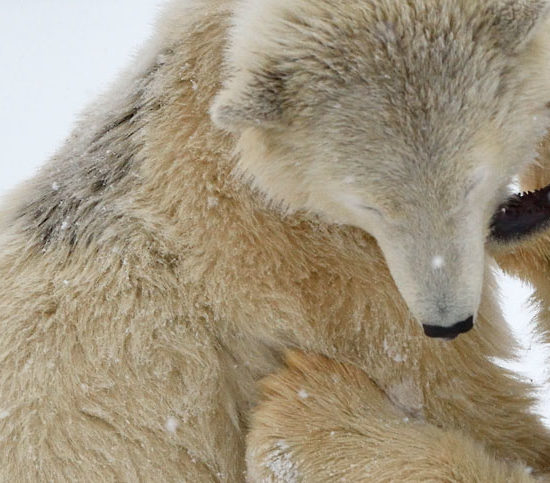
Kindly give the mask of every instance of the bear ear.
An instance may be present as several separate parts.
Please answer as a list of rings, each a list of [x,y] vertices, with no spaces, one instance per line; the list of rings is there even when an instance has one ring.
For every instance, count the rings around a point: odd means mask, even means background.
[[[238,132],[248,127],[274,124],[282,118],[282,99],[284,76],[272,72],[250,73],[239,73],[230,79],[216,97],[210,109],[210,117],[219,128],[234,132]]]
[[[498,6],[491,8],[491,13],[494,17],[494,25],[497,29],[499,35],[498,40],[499,43],[507,52],[514,53],[520,50],[531,39],[537,28],[550,14],[550,0],[503,0]]]

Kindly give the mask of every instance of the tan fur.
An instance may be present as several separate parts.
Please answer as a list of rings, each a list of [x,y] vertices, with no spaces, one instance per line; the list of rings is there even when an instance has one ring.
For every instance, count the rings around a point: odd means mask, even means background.
[[[264,396],[252,419],[252,429],[247,439],[247,459],[251,481],[273,482],[280,481],[309,481],[301,475],[316,475],[311,481],[386,482],[424,482],[429,481],[501,483],[534,481],[522,467],[497,461],[487,450],[460,431],[443,429],[414,419],[393,406],[375,384],[359,369],[316,356],[292,352],[287,360],[288,368],[263,381]]]
[[[330,481],[330,464],[343,478],[368,478],[367,466],[383,480],[405,459],[411,464],[397,469],[395,478],[414,479],[414,472],[436,480],[473,481],[530,481],[516,465],[528,465],[540,471],[550,468],[550,434],[532,413],[531,387],[492,362],[492,357],[514,358],[514,346],[496,302],[491,260],[486,260],[481,271],[483,286],[476,330],[448,344],[426,338],[395,285],[378,243],[358,225],[339,218],[346,215],[338,203],[323,205],[327,213],[313,209],[325,202],[320,190],[299,206],[300,165],[292,167],[290,151],[281,157],[281,126],[226,133],[213,126],[208,114],[227,74],[221,69],[236,5],[230,0],[174,3],[160,22],[157,34],[136,64],[85,116],[65,146],[39,174],[5,201],[2,216],[0,263],[0,481],[243,481],[245,477],[245,437],[249,434],[250,481],[277,476],[267,472],[262,456],[278,451],[279,423],[294,439],[292,450],[305,458],[298,466],[298,481]],[[334,359],[293,357],[290,368],[267,382],[267,402],[248,420],[258,397],[257,380],[280,370],[285,349],[297,348]],[[265,163],[275,151],[290,170],[275,190],[281,198],[257,191],[273,174]],[[338,447],[323,433],[320,445],[306,431],[325,417],[339,424]],[[296,399],[293,393],[302,382],[312,394],[311,405]],[[300,123],[305,119],[316,92],[305,88]],[[261,122],[276,123],[278,111],[263,110]],[[355,17],[338,5],[335,11],[343,22]],[[286,419],[294,409],[303,416],[292,425]],[[331,174],[328,164],[321,164],[320,181]],[[304,131],[296,128],[294,142],[305,142]],[[372,443],[379,444],[380,460],[373,460]],[[313,14],[327,2],[309,2]],[[388,425],[388,439],[373,437]],[[328,381],[332,372],[342,374],[342,381]],[[381,0],[380,9],[399,4]],[[253,186],[244,181],[256,173]],[[406,413],[410,423],[398,425]],[[278,10],[272,1],[266,13]],[[519,137],[533,138],[527,129]],[[242,115],[229,109],[229,117]]]

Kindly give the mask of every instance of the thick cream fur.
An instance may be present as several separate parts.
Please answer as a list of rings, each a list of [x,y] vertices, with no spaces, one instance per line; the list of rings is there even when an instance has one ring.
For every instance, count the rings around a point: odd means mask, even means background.
[[[437,481],[530,481],[525,464],[540,472],[550,467],[550,433],[532,413],[531,387],[492,362],[492,357],[514,358],[514,345],[498,307],[491,260],[485,260],[478,323],[474,331],[449,344],[425,338],[396,287],[377,243],[366,231],[296,207],[293,182],[301,177],[289,165],[287,195],[276,202],[247,182],[245,167],[255,162],[263,166],[263,154],[282,150],[263,141],[283,138],[254,128],[239,136],[215,128],[209,114],[216,95],[228,87],[224,65],[230,27],[246,21],[234,13],[245,7],[228,0],[174,1],[158,24],[157,33],[133,67],[85,115],[65,145],[38,175],[4,200],[0,236],[0,481],[244,481],[247,434],[249,481],[331,481],[334,475],[368,481],[371,470],[381,481],[425,475]],[[282,437],[292,442],[291,474],[281,477],[272,463]],[[258,1],[266,31],[279,6]],[[267,398],[250,417],[259,397],[258,380],[274,374],[265,385]],[[321,356],[296,355],[286,370],[282,358],[289,347]],[[264,111],[261,122],[276,123],[278,111]],[[294,393],[302,389],[316,397],[297,400]],[[306,11],[327,2],[313,1],[301,6]],[[331,419],[338,437],[336,446],[330,439]],[[337,7],[334,17],[346,20],[345,8]],[[380,0],[380,8],[399,3]]]

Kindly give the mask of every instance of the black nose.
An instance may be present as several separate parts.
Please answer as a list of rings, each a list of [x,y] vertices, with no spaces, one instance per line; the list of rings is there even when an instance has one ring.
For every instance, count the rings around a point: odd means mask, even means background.
[[[450,340],[456,338],[459,334],[467,332],[473,328],[474,318],[475,317],[471,316],[470,317],[461,322],[459,322],[454,325],[450,327],[437,326],[429,325],[423,325],[424,331],[427,336],[435,338],[444,338]]]

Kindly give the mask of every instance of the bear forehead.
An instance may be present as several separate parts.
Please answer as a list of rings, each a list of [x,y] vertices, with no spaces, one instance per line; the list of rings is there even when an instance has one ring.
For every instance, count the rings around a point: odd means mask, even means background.
[[[300,107],[319,103],[324,94],[329,98],[351,86],[360,86],[364,95],[376,99],[380,108],[396,106],[400,114],[426,112],[436,117],[439,111],[449,116],[448,96],[451,92],[457,106],[485,103],[486,111],[498,108],[497,95],[505,92],[505,84],[513,74],[510,58],[499,45],[499,37],[489,3],[465,1],[417,0],[413,2],[390,0],[371,2],[356,0],[337,2],[322,0],[299,1],[279,0],[244,0],[235,18],[232,39],[232,64],[238,68],[258,75],[260,79],[277,79],[286,86],[286,94],[292,104],[299,100]],[[485,92],[481,99],[479,91]]]
[[[421,70],[427,66],[459,63],[474,56],[484,56],[485,60],[491,61],[497,57],[502,57],[494,13],[490,7],[491,2],[483,3],[468,1],[417,0],[410,2],[399,0],[384,0],[380,1],[350,0],[343,2],[320,0],[242,0],[233,20],[233,55],[253,56],[255,60],[274,61],[281,57],[297,59],[303,58],[313,60],[317,55],[325,67],[333,66],[336,73],[341,65],[346,74],[355,73],[360,74],[360,64],[370,59],[376,61],[373,67],[387,61],[396,68],[403,67],[410,62],[409,68]],[[464,64],[453,66],[462,69]]]
[[[537,82],[526,78],[525,72],[535,72],[534,66],[540,64],[541,52],[525,55],[519,46],[524,45],[544,7],[536,8],[536,0],[528,4],[502,0],[482,2],[471,0],[392,0],[336,2],[325,0],[242,0],[234,18],[227,60],[231,73],[231,86],[224,95],[233,102],[225,117],[243,119],[255,126],[282,127],[286,138],[293,133],[305,143],[312,132],[323,134],[331,153],[352,161],[357,151],[372,150],[372,159],[393,159],[401,152],[400,159],[410,159],[412,164],[440,163],[442,159],[455,163],[470,146],[481,127],[508,131],[513,119],[525,115],[521,106],[542,105]]]

